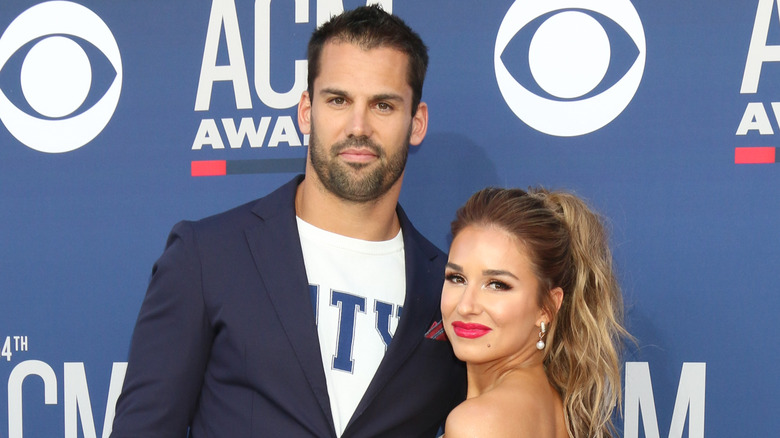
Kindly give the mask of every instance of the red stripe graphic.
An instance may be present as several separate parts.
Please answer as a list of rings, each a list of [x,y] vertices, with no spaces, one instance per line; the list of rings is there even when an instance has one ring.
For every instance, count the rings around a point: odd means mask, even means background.
[[[776,147],[737,147],[735,150],[735,164],[751,164],[772,163],[776,162]]]
[[[198,176],[221,176],[226,175],[226,169],[227,165],[225,160],[216,160],[212,161],[191,161],[191,176],[195,177]]]

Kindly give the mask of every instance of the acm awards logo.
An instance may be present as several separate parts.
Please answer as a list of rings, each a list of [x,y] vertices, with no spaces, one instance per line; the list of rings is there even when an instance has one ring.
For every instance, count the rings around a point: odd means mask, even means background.
[[[102,19],[86,7],[67,1],[50,1],[33,6],[15,18],[0,37],[0,71],[23,51],[18,78],[24,105],[17,105],[0,89],[0,120],[15,138],[32,149],[47,153],[61,153],[75,150],[92,141],[107,125],[117,106],[122,84],[122,64],[119,50],[113,34]],[[94,102],[88,100],[93,87],[93,66],[85,49],[85,45],[91,45],[103,54],[113,68],[115,75],[105,94]],[[85,102],[94,104],[85,109]]]
[[[567,137],[584,135],[604,127],[618,116],[627,106],[637,91],[643,75],[646,59],[646,43],[642,23],[634,7],[628,0],[609,2],[595,2],[591,0],[551,0],[547,1],[517,0],[509,9],[500,26],[495,44],[494,65],[497,82],[504,99],[515,115],[529,126],[548,135]],[[596,19],[601,14],[621,28],[633,42],[637,52],[634,62],[621,78],[608,89],[602,83],[610,67],[612,55],[610,39],[602,23]],[[519,82],[509,71],[502,57],[511,41],[532,23],[538,24],[527,48],[528,65],[532,78],[541,93],[537,94]]]
[[[744,95],[753,95],[750,97],[766,96],[766,93],[759,93],[759,85],[763,69],[765,79],[774,76],[766,73],[770,66],[764,64],[780,62],[780,46],[768,44],[773,27],[778,25],[775,5],[779,0],[759,0],[749,44],[740,91]],[[738,143],[754,144],[750,146],[736,147],[734,156],[735,164],[764,164],[777,162],[776,147],[772,146],[755,146],[754,137],[748,135],[756,133],[761,136],[761,143],[766,144],[762,136],[775,135],[767,108],[774,114],[776,122],[780,123],[780,102],[774,101],[767,106],[765,102],[757,101],[748,102],[736,132]]]
[[[247,145],[251,148],[275,148],[284,143],[291,147],[308,146],[308,136],[298,132],[293,116],[289,115],[296,106],[306,86],[308,63],[298,55],[287,53],[273,62],[292,64],[294,81],[290,88],[280,89],[272,87],[272,45],[287,43],[277,36],[272,39],[271,26],[291,30],[287,36],[294,34],[292,26],[310,23],[310,31],[345,9],[342,0],[316,0],[316,11],[312,13],[309,0],[296,0],[292,2],[279,2],[277,7],[291,9],[288,21],[272,23],[271,0],[258,0],[254,2],[254,20],[239,21],[236,0],[212,0],[194,108],[196,112],[204,113],[191,146],[192,151],[240,149]],[[278,158],[274,159],[218,160],[191,161],[191,176],[218,176],[254,173],[303,172],[305,158]],[[216,83],[227,84],[235,99],[234,107],[236,111],[253,109],[253,96],[257,97],[269,112],[260,117],[255,114],[235,120],[233,110],[226,114],[212,114],[212,100]],[[250,30],[254,33],[253,48],[245,52],[241,34]],[[367,0],[365,4],[380,4],[385,11],[392,13],[393,0]],[[254,96],[250,87],[250,72],[253,74]],[[219,62],[221,55],[228,62]]]

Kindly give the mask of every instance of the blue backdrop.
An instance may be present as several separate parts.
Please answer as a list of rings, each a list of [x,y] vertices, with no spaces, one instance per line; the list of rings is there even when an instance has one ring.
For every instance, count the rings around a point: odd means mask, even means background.
[[[775,413],[780,382],[774,367],[780,356],[774,340],[779,303],[776,277],[780,255],[780,171],[775,154],[780,102],[780,21],[777,0],[665,2],[661,1],[531,0],[384,0],[385,7],[405,19],[429,44],[431,60],[423,98],[431,107],[428,137],[410,155],[401,202],[419,229],[443,250],[449,246],[448,225],[457,207],[474,191],[487,185],[572,189],[609,218],[613,247],[626,302],[628,326],[639,342],[626,356],[625,437],[775,436],[780,425]],[[48,2],[3,0],[0,6],[0,371],[0,437],[107,437],[131,334],[153,262],[160,254],[170,227],[179,220],[200,218],[264,195],[302,170],[308,139],[298,132],[295,105],[305,85],[305,44],[318,21],[337,11],[366,3],[358,0],[66,1]]]

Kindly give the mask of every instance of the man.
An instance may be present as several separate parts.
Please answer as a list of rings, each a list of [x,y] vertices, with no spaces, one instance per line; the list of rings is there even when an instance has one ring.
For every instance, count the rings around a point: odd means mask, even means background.
[[[449,343],[438,339],[430,326],[440,319],[439,300],[446,257],[414,229],[397,203],[410,143],[417,146],[425,136],[429,109],[420,100],[428,52],[419,37],[400,20],[376,7],[362,7],[335,17],[314,32],[309,45],[309,84],[298,105],[300,131],[311,135],[305,177],[299,177],[262,199],[201,221],[180,223],[173,229],[165,251],[156,264],[133,337],[124,389],[117,405],[112,437],[184,437],[188,429],[191,437],[433,437],[448,412],[464,397],[465,370],[454,358]]]

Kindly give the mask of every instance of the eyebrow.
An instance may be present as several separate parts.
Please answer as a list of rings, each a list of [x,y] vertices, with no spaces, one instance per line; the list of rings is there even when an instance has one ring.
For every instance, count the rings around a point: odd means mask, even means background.
[[[509,271],[497,269],[486,269],[488,270],[483,270],[482,274],[486,276],[507,276],[519,280],[519,278]],[[463,271],[463,267],[451,262],[446,263],[446,267],[458,271]]]
[[[401,95],[392,93],[384,93],[371,96],[371,101],[394,101],[403,102],[403,98]],[[349,98],[351,94],[346,91],[340,89],[334,88],[322,88],[319,93],[321,95],[333,95],[345,97]]]
[[[519,280],[515,275],[508,271],[504,270],[496,270],[488,269],[490,270],[485,270],[483,271],[483,275],[490,276],[506,276]]]
[[[372,100],[375,101],[394,101],[403,102],[403,97],[397,94],[387,93],[385,94],[381,94],[373,96]]]
[[[335,95],[344,96],[348,97],[350,95],[347,92],[339,89],[333,88],[324,88],[320,90],[319,94],[322,95],[326,95],[330,94]]]

